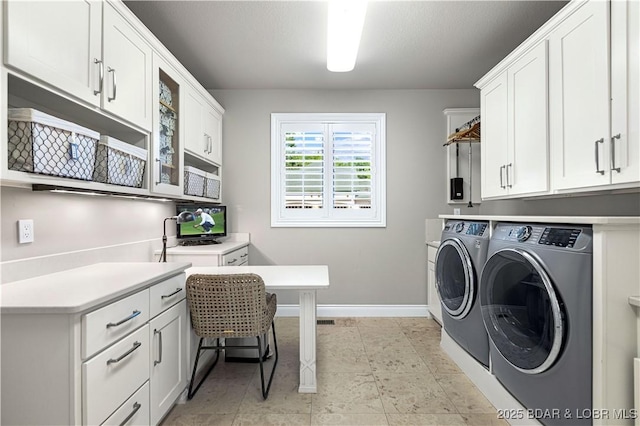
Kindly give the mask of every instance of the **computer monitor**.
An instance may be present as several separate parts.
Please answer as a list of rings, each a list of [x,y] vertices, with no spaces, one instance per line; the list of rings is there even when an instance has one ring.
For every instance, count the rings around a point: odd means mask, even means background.
[[[176,204],[176,215],[186,212],[192,213],[186,217],[194,219],[177,225],[177,238],[180,243],[195,243],[210,244],[217,243],[216,239],[227,236],[227,227],[226,206],[202,203],[196,204]]]

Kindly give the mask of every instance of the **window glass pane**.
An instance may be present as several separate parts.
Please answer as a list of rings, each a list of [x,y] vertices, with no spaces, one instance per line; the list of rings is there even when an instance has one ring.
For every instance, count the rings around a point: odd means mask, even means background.
[[[284,181],[285,187],[285,209],[314,208],[323,208],[324,172],[324,136],[322,132],[286,132],[284,140],[285,147],[284,151],[285,157],[285,177]]]
[[[348,209],[371,208],[372,202],[372,164],[373,136],[371,132],[361,132],[337,131],[332,133],[333,151],[333,209]]]

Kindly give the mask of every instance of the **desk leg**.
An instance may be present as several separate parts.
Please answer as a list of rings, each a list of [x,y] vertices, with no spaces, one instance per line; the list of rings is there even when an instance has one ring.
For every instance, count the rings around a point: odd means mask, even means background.
[[[299,393],[317,393],[316,370],[316,290],[311,291],[300,291],[300,310],[299,314],[300,326],[300,378]]]

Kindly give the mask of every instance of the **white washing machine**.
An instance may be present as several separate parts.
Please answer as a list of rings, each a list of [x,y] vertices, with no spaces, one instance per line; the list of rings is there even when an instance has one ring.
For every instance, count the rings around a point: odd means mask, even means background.
[[[504,386],[527,410],[527,416],[536,419],[545,425],[589,425],[593,422],[583,413],[589,413],[592,408],[592,228],[580,225],[498,223],[493,232],[486,261],[481,278],[481,293],[480,302],[484,321],[489,337],[492,372]]]
[[[485,221],[472,221],[451,219],[446,221],[441,237],[441,241],[436,257],[435,265],[436,285],[441,301],[443,326],[447,334],[487,369],[489,363],[489,348],[488,337],[483,323],[479,300],[479,292],[480,274],[486,259],[489,240],[489,223]]]

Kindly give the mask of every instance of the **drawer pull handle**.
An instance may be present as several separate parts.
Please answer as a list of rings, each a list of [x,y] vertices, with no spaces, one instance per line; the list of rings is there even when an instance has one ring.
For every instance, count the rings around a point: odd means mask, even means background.
[[[234,259],[227,262],[228,264],[232,264],[238,261],[237,260],[237,259],[234,258]]]
[[[133,411],[121,422],[119,426],[123,426],[127,424],[130,419],[134,416],[141,407],[141,404],[137,402],[135,402],[133,406]]]
[[[182,291],[182,288],[177,288],[173,293],[167,295],[163,295],[162,294],[161,299],[169,298],[177,294]]]
[[[132,353],[136,350],[142,345],[141,343],[136,341],[134,343],[132,348],[119,357],[115,359],[111,358],[112,359],[107,360],[107,365],[109,365],[113,363],[117,363],[121,361]]]
[[[243,258],[248,256],[248,253],[245,253],[240,256]]]
[[[116,323],[108,323],[105,328],[109,328],[119,326],[126,322],[131,320],[141,314],[141,311],[135,310],[132,314]]]
[[[162,339],[162,331],[158,331],[157,329],[154,329],[154,335],[156,334],[158,335],[159,343],[159,358],[156,362],[156,360],[154,360],[154,367],[162,362],[162,346],[163,348]]]

